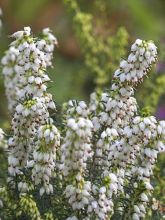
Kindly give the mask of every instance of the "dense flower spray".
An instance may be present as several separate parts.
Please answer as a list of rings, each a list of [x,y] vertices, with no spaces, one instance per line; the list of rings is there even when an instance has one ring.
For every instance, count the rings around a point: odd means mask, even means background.
[[[54,172],[56,160],[56,151],[58,147],[60,144],[60,135],[55,125],[53,125],[53,120],[49,119],[48,123],[41,126],[40,126],[39,130],[37,134],[38,136],[38,140],[36,144],[36,147],[33,153],[33,161],[32,178],[36,185],[40,184],[44,185],[40,188],[40,195],[41,195],[45,192],[48,194],[53,193],[53,187],[50,183],[50,180],[53,175],[51,174]]]
[[[62,163],[61,169],[64,176],[67,180],[69,184],[66,188],[65,193],[70,205],[72,206],[73,210],[81,210],[89,204],[91,198],[90,194],[91,188],[91,182],[84,179],[86,175],[87,167],[87,160],[93,156],[93,152],[91,148],[92,129],[93,127],[91,120],[89,120],[88,115],[89,115],[89,111],[84,101],[79,102],[73,101],[69,101],[66,116],[66,135],[64,139],[63,145],[61,147],[62,155],[61,159]]]
[[[9,104],[9,109],[14,115],[12,121],[13,136],[9,140],[9,145],[10,151],[8,160],[9,166],[9,173],[12,177],[18,174],[22,174],[23,169],[30,164],[34,164],[34,168],[32,172],[32,179],[34,179],[36,184],[43,182],[44,186],[49,185],[49,180],[50,174],[46,175],[47,169],[49,169],[49,164],[53,167],[55,157],[50,155],[54,153],[54,148],[58,146],[60,137],[56,127],[52,124],[52,120],[50,118],[48,109],[55,109],[55,104],[52,99],[52,95],[46,91],[47,87],[47,84],[50,80],[46,72],[46,68],[51,65],[51,61],[54,48],[57,42],[55,37],[51,33],[49,29],[44,29],[42,33],[42,39],[37,39],[32,36],[31,30],[29,27],[25,27],[23,31],[18,31],[11,36],[16,39],[11,44],[9,49],[6,54],[2,59],[4,79],[5,79],[6,92]],[[44,172],[39,165],[40,162],[45,163]],[[33,159],[36,163],[28,162]],[[50,148],[45,146],[50,144]],[[43,133],[45,129],[47,134]],[[49,141],[48,139],[49,135],[51,135]],[[48,194],[51,191],[47,189]],[[40,172],[40,176],[38,176],[38,172]],[[21,189],[22,183],[19,188]],[[44,158],[46,153],[46,159]]]
[[[54,47],[57,43],[56,38],[52,35],[50,30],[47,28],[42,31],[42,39],[33,38],[30,27],[25,27],[23,31],[19,31],[10,36],[15,39],[11,44],[8,50],[2,60],[4,80],[5,80],[6,93],[8,100],[9,105],[9,109],[12,113],[18,103],[18,100],[25,97],[29,95],[33,96],[42,97],[44,93],[46,103],[49,104],[48,107],[54,107],[54,105],[51,101],[51,94],[45,94],[47,88],[45,84],[50,81],[49,77],[46,73],[46,68],[51,65],[51,61],[53,54]]]
[[[34,196],[29,196],[31,191],[36,199],[36,193],[39,197],[38,207],[43,207],[43,197],[47,195],[44,205],[49,201],[50,211],[45,212],[36,208],[35,212],[38,219],[42,215],[61,220],[108,220],[116,216],[120,219],[128,219],[139,220],[145,218],[153,189],[151,180],[158,153],[165,150],[165,121],[157,121],[155,117],[140,113],[134,94],[135,88],[147,74],[157,59],[157,49],[153,42],[137,39],[131,48],[131,52],[127,59],[121,61],[119,69],[115,71],[111,87],[105,92],[96,92],[91,94],[89,106],[83,101],[72,100],[64,105],[64,114],[59,130],[55,124],[49,113],[49,109],[56,110],[51,94],[47,92],[47,84],[50,80],[46,72],[46,68],[51,65],[54,46],[58,43],[48,28],[43,30],[41,39],[34,38],[29,27],[25,27],[23,31],[19,31],[11,36],[15,39],[6,53],[2,60],[6,91],[9,104],[9,109],[12,114],[12,129],[13,135],[8,140],[9,154],[8,158],[9,166],[9,189],[15,187],[19,196],[19,205],[13,208],[19,217],[29,206],[30,200],[35,208]],[[0,202],[1,206],[9,201],[10,195],[5,187],[0,189]],[[0,145],[4,139],[4,133],[0,129]],[[33,217],[33,211],[29,210],[28,215]],[[39,194],[34,191],[39,188]],[[21,211],[16,212],[21,206]]]
[[[157,51],[155,45],[151,42],[142,41],[138,39],[131,47],[131,53],[128,58],[128,60],[122,60],[120,64],[120,68],[115,72],[112,85],[110,91],[101,95],[100,101],[96,100],[97,94],[91,94],[90,110],[94,113],[93,119],[93,123],[96,131],[95,152],[96,157],[95,162],[97,169],[104,169],[105,173],[115,172],[118,184],[112,190],[118,190],[117,197],[123,197],[123,193],[126,198],[131,199],[134,193],[135,187],[138,192],[138,187],[143,189],[139,200],[138,196],[133,203],[133,207],[125,207],[120,202],[120,211],[123,211],[123,215],[129,217],[133,212],[132,219],[139,219],[145,216],[145,206],[149,201],[148,196],[153,189],[150,183],[150,178],[153,173],[153,169],[158,153],[164,150],[164,146],[163,142],[165,139],[165,121],[157,122],[154,116],[145,117],[139,116],[136,100],[133,96],[134,94],[134,88],[138,83],[142,81],[144,76],[148,73],[152,64],[157,60]],[[106,183],[106,187],[109,188],[109,184],[107,180],[107,176],[105,176]],[[126,189],[130,187],[130,191]]]

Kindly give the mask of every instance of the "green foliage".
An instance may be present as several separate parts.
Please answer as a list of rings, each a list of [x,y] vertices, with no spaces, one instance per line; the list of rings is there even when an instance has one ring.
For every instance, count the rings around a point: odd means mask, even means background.
[[[1,187],[0,190],[0,199],[1,203],[0,210],[0,217],[3,217],[4,220],[7,220],[16,218],[18,211],[17,213],[18,202],[17,204],[16,194],[13,194],[11,197],[12,192],[6,187]]]
[[[5,187],[1,187],[3,188],[0,188],[0,199],[1,203],[0,210],[0,217],[3,217],[4,220],[10,220],[16,219],[23,220],[27,219],[36,220],[42,220],[40,213],[37,207],[36,203],[33,199],[32,195],[25,195],[27,194],[18,195],[15,190],[10,189]],[[50,219],[48,213],[45,217],[45,219]]]
[[[53,216],[52,212],[46,212],[44,215],[44,219],[47,220],[55,220]]]
[[[31,220],[42,220],[42,218],[41,217],[35,201],[32,198],[32,196],[26,195],[22,195],[19,202],[20,208],[24,214],[25,213],[28,217],[29,216]]]
[[[0,159],[1,163],[0,170],[0,183],[4,183],[7,176],[7,157],[6,153],[5,153],[3,148],[0,147]]]

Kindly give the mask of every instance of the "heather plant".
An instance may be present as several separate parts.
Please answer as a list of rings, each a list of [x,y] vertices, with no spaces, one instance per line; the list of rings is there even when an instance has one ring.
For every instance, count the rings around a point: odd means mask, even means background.
[[[6,136],[4,132],[0,129],[0,147],[7,148],[8,164],[8,177],[5,184],[0,186],[0,217],[7,220],[14,219],[27,219],[90,220],[127,219],[137,220],[146,218],[151,219],[155,211],[161,217],[152,195],[153,191],[152,179],[153,175],[153,170],[157,160],[157,155],[165,150],[165,121],[157,121],[155,117],[140,112],[134,95],[135,88],[148,74],[152,66],[157,61],[157,49],[153,42],[137,39],[131,48],[131,52],[127,59],[122,59],[119,67],[114,73],[111,85],[106,91],[98,90],[91,94],[89,105],[83,101],[71,100],[63,106],[62,112],[58,113],[51,94],[47,90],[47,86],[50,81],[47,71],[47,67],[51,66],[53,51],[57,41],[49,29],[44,29],[40,37],[34,37],[29,27],[25,27],[23,31],[18,31],[11,36],[14,40],[2,59],[3,72],[7,98],[12,119],[10,137]],[[56,118],[61,116],[57,123]]]

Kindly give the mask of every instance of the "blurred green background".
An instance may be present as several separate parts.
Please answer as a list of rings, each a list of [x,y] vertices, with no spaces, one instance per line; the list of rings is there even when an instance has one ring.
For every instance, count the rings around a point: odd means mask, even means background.
[[[55,68],[48,70],[53,81],[49,90],[52,92],[57,103],[59,105],[71,98],[82,99],[89,100],[89,95],[93,90],[95,86],[93,82],[92,76],[84,63],[84,56],[82,52],[82,46],[79,42],[79,38],[75,35],[74,24],[72,16],[67,7],[62,0],[0,0],[0,6],[3,11],[3,18],[2,16],[3,26],[0,40],[0,57],[8,47],[8,43],[12,40],[8,37],[14,32],[21,29],[25,26],[31,26],[33,32],[36,33],[40,32],[42,28],[49,27],[52,29],[58,40],[59,44],[58,48],[56,49],[53,63]],[[119,26],[124,26],[129,34],[129,46],[136,38],[149,39],[153,39],[162,51],[157,70],[161,67],[161,71],[164,71],[164,61],[165,63],[163,48],[165,37],[165,30],[164,26],[165,20],[165,0],[112,0],[77,0],[78,4],[83,12],[91,13],[97,24],[101,23],[101,25],[95,26],[96,31],[103,33],[108,30],[108,34],[112,35],[117,32]],[[7,106],[3,84],[3,78],[0,74],[0,123],[4,128],[3,124],[8,117]],[[159,114],[161,118],[164,117],[165,108],[164,107],[165,102],[163,98],[161,98],[161,109]]]

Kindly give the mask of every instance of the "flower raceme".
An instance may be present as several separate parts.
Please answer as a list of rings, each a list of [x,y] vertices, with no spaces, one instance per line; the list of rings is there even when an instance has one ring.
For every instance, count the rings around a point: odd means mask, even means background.
[[[34,157],[33,163],[34,163],[32,171],[32,178],[36,185],[40,184],[44,185],[40,188],[40,195],[42,195],[46,191],[47,194],[53,193],[53,187],[50,183],[50,180],[54,171],[55,167],[56,157],[56,151],[58,147],[60,144],[60,135],[57,129],[53,124],[53,120],[49,119],[49,123],[39,127],[38,133],[38,140],[36,144],[36,147],[33,153],[33,159]]]
[[[49,178],[51,174],[47,175],[48,169],[52,170],[54,166],[55,155],[55,149],[59,144],[59,134],[55,126],[53,125],[49,115],[49,109],[55,109],[55,104],[52,99],[52,95],[46,91],[47,89],[47,84],[50,80],[46,72],[46,68],[51,65],[54,47],[57,43],[56,38],[51,33],[50,29],[44,29],[42,33],[42,39],[37,39],[32,36],[31,30],[29,27],[25,27],[23,31],[18,31],[11,36],[16,39],[11,44],[9,49],[2,59],[4,79],[5,79],[6,92],[9,104],[9,109],[14,115],[12,121],[13,136],[9,140],[9,146],[10,150],[8,159],[9,165],[9,172],[10,176],[15,176],[18,174],[23,174],[23,170],[31,160],[35,161],[34,167],[32,170],[32,178],[35,184],[42,182],[48,192],[53,190],[48,190],[49,182]],[[41,135],[43,126],[48,126],[50,129],[50,133],[48,134],[49,129],[47,129],[47,136]],[[45,163],[45,169],[39,169],[41,163]],[[45,155],[49,155],[47,161],[44,161]],[[50,148],[45,147],[50,143]],[[48,141],[49,134],[51,139]],[[39,181],[35,181],[37,177]],[[37,155],[40,159],[37,160]],[[44,137],[45,139],[40,142]],[[39,156],[43,155],[43,157],[39,157]],[[50,120],[51,124],[49,125]]]
[[[3,71],[4,79],[5,81],[6,93],[8,100],[9,105],[9,109],[12,113],[19,99],[23,99],[24,97],[29,95],[31,96],[42,97],[45,92],[47,87],[45,83],[51,81],[46,73],[46,67],[51,66],[51,62],[53,54],[54,47],[57,43],[56,39],[51,33],[50,29],[44,29],[42,33],[42,39],[33,38],[30,27],[25,27],[23,31],[19,31],[10,36],[15,39],[11,44],[8,50],[5,55],[2,59]],[[51,94],[49,102],[51,103]]]
[[[135,86],[142,82],[157,59],[157,49],[153,42],[137,39],[131,48],[131,52],[127,59],[121,61],[119,69],[115,71],[111,87],[105,92],[100,93],[96,92],[91,94],[89,106],[83,101],[72,100],[66,103],[62,124],[58,130],[49,113],[49,109],[56,110],[51,94],[47,92],[47,84],[50,80],[46,72],[46,68],[51,65],[52,56],[56,39],[48,29],[43,29],[42,39],[34,38],[29,27],[25,27],[23,31],[19,31],[12,35],[15,39],[6,53],[2,60],[6,92],[9,103],[9,110],[13,113],[12,126],[13,136],[8,140],[9,150],[9,175],[12,183],[17,179],[19,193],[29,193],[29,181],[35,186],[34,191],[39,188],[40,196],[52,194],[61,210],[65,212],[65,216],[59,219],[76,220],[107,220],[116,215],[128,219],[138,220],[145,218],[153,188],[151,180],[158,153],[165,150],[165,121],[157,121],[154,116],[140,116],[134,94]],[[62,190],[62,195],[57,191]],[[30,172],[30,180],[27,181]]]
[[[95,151],[94,155],[96,155],[95,162],[97,170],[111,172],[116,174],[118,185],[116,188],[118,198],[122,197],[124,192],[125,199],[130,197],[133,201],[134,206],[128,203],[125,210],[121,204],[119,208],[125,217],[130,219],[130,213],[133,213],[132,219],[140,219],[145,216],[147,204],[153,188],[150,183],[150,179],[153,174],[153,168],[156,161],[158,152],[164,151],[165,149],[164,143],[165,139],[165,121],[157,122],[154,116],[142,117],[138,114],[136,99],[133,97],[134,93],[134,87],[139,83],[143,81],[143,77],[146,75],[157,58],[157,50],[155,45],[151,42],[142,41],[138,39],[131,47],[131,54],[129,55],[127,60],[122,60],[120,64],[120,68],[115,72],[111,88],[107,93],[103,93],[100,95],[92,94],[90,104],[90,108],[93,114],[93,118],[92,120],[97,133],[96,138],[94,141]],[[140,194],[140,198],[133,198],[135,190]],[[107,188],[110,186],[107,183]],[[130,191],[125,189],[130,188]],[[141,193],[140,192],[142,187],[143,189]]]

